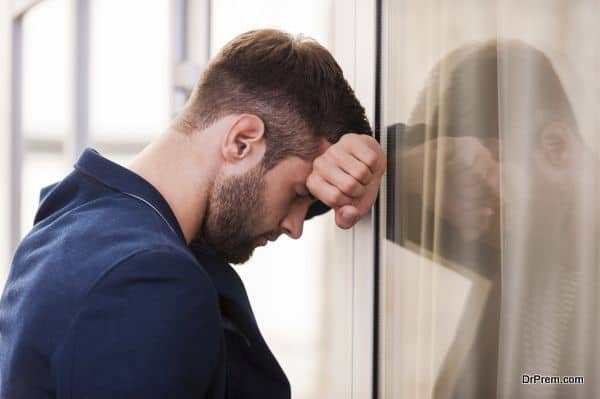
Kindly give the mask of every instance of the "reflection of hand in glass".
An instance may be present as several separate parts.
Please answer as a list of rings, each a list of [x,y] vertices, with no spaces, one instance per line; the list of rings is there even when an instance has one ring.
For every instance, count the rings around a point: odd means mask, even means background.
[[[468,136],[461,137],[443,137],[428,141],[404,152],[402,156],[404,167],[407,172],[406,181],[406,188],[409,192],[422,196],[424,204],[429,210],[440,212],[440,216],[453,225],[466,240],[474,240],[479,238],[489,230],[494,216],[499,212],[499,164],[490,150],[477,138]]]

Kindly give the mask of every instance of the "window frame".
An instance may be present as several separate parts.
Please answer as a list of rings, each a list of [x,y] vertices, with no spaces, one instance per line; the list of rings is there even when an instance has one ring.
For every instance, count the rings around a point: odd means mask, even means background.
[[[46,0],[14,0],[9,4],[10,26],[10,119],[9,123],[10,141],[9,167],[10,173],[8,212],[9,217],[8,246],[9,253],[13,253],[21,238],[21,215],[22,175],[24,158],[27,153],[44,152],[66,156],[74,162],[87,146],[92,146],[100,151],[124,154],[132,154],[141,150],[148,142],[140,140],[122,142],[114,140],[91,140],[89,132],[89,94],[90,78],[89,74],[90,44],[90,0],[68,0],[68,6],[70,38],[70,62],[73,71],[71,100],[68,111],[70,126],[65,139],[39,139],[25,138],[22,126],[22,98],[23,64],[22,52],[23,40],[23,18],[31,9]],[[170,115],[174,116],[182,107],[193,86],[198,72],[208,59],[210,6],[211,0],[169,0],[170,14],[170,52],[168,61],[170,65],[169,90]],[[206,49],[196,53],[196,59],[190,59],[191,48]],[[199,35],[196,26],[204,26],[206,31]],[[194,15],[194,23],[189,23],[190,15]]]

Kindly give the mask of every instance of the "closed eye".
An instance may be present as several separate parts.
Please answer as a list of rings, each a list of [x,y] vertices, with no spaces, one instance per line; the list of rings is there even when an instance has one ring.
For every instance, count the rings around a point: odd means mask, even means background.
[[[294,191],[295,195],[295,200],[302,201],[309,199],[311,203],[318,201],[308,189],[308,187],[304,184],[297,184]]]
[[[309,199],[312,201],[310,202],[315,202],[317,199],[309,192],[305,193],[296,193],[296,198],[300,200]]]

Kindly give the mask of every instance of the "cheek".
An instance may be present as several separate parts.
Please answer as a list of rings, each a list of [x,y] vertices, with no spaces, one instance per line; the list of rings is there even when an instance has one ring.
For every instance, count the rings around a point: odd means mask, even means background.
[[[269,227],[272,228],[280,223],[289,213],[294,201],[294,196],[287,193],[283,188],[275,192],[269,197],[265,198],[264,207],[264,218]]]

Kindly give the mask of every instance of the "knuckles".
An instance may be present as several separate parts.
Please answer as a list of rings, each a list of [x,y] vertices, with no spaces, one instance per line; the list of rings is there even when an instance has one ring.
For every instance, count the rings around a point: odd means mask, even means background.
[[[371,150],[365,150],[363,157],[363,161],[368,167],[371,171],[375,171],[379,162],[379,159],[380,155]]]
[[[377,141],[371,135],[351,133],[347,133],[341,137],[339,141],[328,148],[324,153],[313,160],[313,171],[309,176],[306,183],[309,190],[324,202],[331,206],[340,206],[351,204],[351,198],[359,197],[365,194],[368,185],[373,182],[373,178],[382,175],[387,163],[385,153]],[[335,184],[328,184],[324,181],[329,181],[333,175],[331,171],[336,168],[343,169],[348,176],[341,178],[338,173]],[[349,154],[360,162],[346,162],[349,158],[344,154]],[[325,185],[333,187],[321,187],[321,184]],[[342,165],[342,161],[348,163]]]
[[[341,182],[340,185],[341,190],[345,193],[352,196],[357,195],[360,193],[360,184],[356,181],[354,179],[348,178]]]
[[[329,198],[331,202],[337,206],[338,206],[342,205],[346,197],[345,196],[339,189],[335,189],[331,191],[330,198]]]
[[[365,165],[360,165],[355,172],[355,176],[354,177],[361,182],[365,184],[369,184],[371,180],[371,172],[369,168]]]

